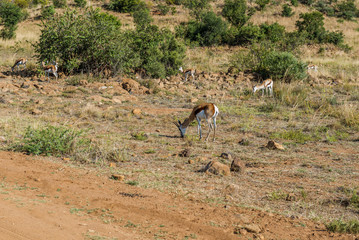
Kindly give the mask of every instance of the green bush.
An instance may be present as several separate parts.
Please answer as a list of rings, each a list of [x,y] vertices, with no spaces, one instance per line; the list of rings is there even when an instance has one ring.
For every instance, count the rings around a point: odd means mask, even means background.
[[[213,12],[206,12],[201,15],[199,20],[193,20],[188,22],[186,26],[185,24],[182,29],[180,27],[177,35],[181,36],[181,35],[193,42],[197,42],[200,46],[208,46],[217,45],[223,43],[226,35],[228,24],[219,17]]]
[[[277,80],[286,82],[290,82],[296,80],[301,80],[307,77],[307,71],[306,64],[298,59],[292,54],[288,52],[277,51],[270,46],[266,45],[261,45],[259,46],[253,45],[249,51],[244,52],[240,52],[234,55],[231,62],[232,66],[242,71],[251,71],[256,73],[260,75],[262,79],[271,78]]]
[[[110,4],[109,5],[109,9],[115,11],[125,13],[133,12],[136,7],[141,4],[141,0],[111,0]]]
[[[292,5],[292,6],[297,7],[298,5],[298,0],[290,0],[290,1]]]
[[[25,8],[29,7],[31,1],[27,0],[15,0],[14,3],[21,8]]]
[[[52,0],[53,2],[54,7],[57,8],[62,8],[66,7],[67,3],[67,0]]]
[[[354,18],[359,16],[359,11],[356,6],[354,0],[346,0],[336,5],[336,16],[340,18],[342,18],[346,20],[351,20]]]
[[[285,27],[277,23],[269,24],[265,23],[260,25],[260,28],[262,32],[266,39],[271,41],[272,42],[277,42],[281,41],[285,37],[286,31],[285,32]]]
[[[29,127],[27,128],[22,140],[21,140],[20,144],[15,147],[16,150],[28,153],[29,154],[42,155],[51,155],[70,154],[73,150],[81,145],[88,143],[88,141],[80,138],[82,132],[76,131],[62,127],[47,126],[47,127],[40,129],[36,129]]]
[[[324,33],[325,33],[324,22],[324,18],[322,13],[315,11],[315,12],[300,14],[300,18],[303,20],[299,20],[295,23],[299,33],[301,33],[305,35],[307,39],[313,40],[321,38]]]
[[[183,0],[183,5],[191,11],[191,15],[198,19],[201,15],[203,11],[208,9],[210,6],[209,2],[213,0]]]
[[[323,40],[322,38],[321,42],[329,43],[333,43],[332,44],[340,46],[341,45],[344,43],[344,35],[343,33],[338,31],[336,32],[332,32],[326,31],[326,32],[323,36]]]
[[[170,11],[170,7],[168,5],[164,4],[158,4],[157,7],[161,14],[161,15],[165,15]]]
[[[308,6],[312,6],[315,1],[316,0],[299,0],[299,2],[303,4]]]
[[[41,8],[41,18],[46,19],[47,19],[54,16],[55,14],[55,9],[53,5],[49,5],[51,6],[46,6]]]
[[[271,0],[256,0],[255,3],[257,4],[260,11],[264,10],[266,6],[270,1]]]
[[[284,17],[290,17],[294,15],[294,12],[293,12],[291,7],[287,4],[284,4],[282,10],[281,15]]]
[[[41,24],[42,29],[39,41],[34,45],[38,58],[42,61],[52,61],[57,59],[65,72],[69,73],[80,70],[98,75],[107,69],[115,73],[128,69],[131,65],[131,60],[127,57],[131,55],[131,51],[122,36],[120,30],[121,24],[119,20],[112,15],[105,13],[100,13],[99,9],[93,10],[91,9],[84,14],[80,14],[76,11],[67,11],[62,15],[51,18]]]
[[[246,0],[225,0],[224,7],[223,5],[222,15],[232,24],[237,27],[240,27],[244,25],[249,20],[250,16],[252,16],[247,13],[247,5]]]
[[[77,7],[78,7],[82,8],[86,6],[87,2],[86,0],[74,0],[75,3]]]
[[[330,3],[326,1],[321,0],[317,2],[316,2],[314,6],[316,10],[328,16],[335,16],[335,10],[331,5]]]
[[[7,2],[1,2],[0,5],[0,25],[4,25],[0,33],[1,38],[4,39],[10,39],[15,38],[16,34],[15,32],[17,28],[17,24],[22,20],[22,11],[20,7],[13,3]]]
[[[252,42],[255,42],[263,38],[264,38],[263,32],[259,26],[251,24],[249,24],[240,28],[238,33],[237,40],[240,45]]]
[[[345,233],[358,234],[359,232],[359,224],[358,220],[351,220],[347,222],[340,220],[334,220],[327,224],[326,226],[328,230],[334,232]]]

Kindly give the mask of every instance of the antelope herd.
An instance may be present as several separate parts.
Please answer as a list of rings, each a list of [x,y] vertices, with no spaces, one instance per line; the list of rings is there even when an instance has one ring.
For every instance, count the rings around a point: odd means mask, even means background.
[[[216,118],[219,113],[218,107],[212,103],[204,103],[194,107],[189,117],[185,119],[182,123],[179,121],[174,123],[180,131],[181,137],[184,137],[187,129],[190,123],[196,120],[198,124],[197,129],[200,139],[202,138],[201,120],[205,120],[209,126],[209,130],[207,135],[205,141],[207,141],[212,130],[212,128],[214,132],[213,137],[213,141],[215,141],[216,127]],[[273,79],[266,79],[260,84],[253,86],[253,95],[257,90],[262,90],[262,95],[263,97],[265,90],[267,95],[273,96]],[[50,80],[50,73],[54,75],[57,81],[58,77],[58,65],[55,61],[53,64],[46,65],[43,61],[41,65],[46,77]],[[195,80],[196,69],[190,69],[184,70],[181,66],[178,70],[184,74],[184,82],[186,82],[189,76],[192,76],[192,79]],[[26,68],[27,58],[18,58],[15,62],[11,69],[13,73],[16,66],[18,71],[20,70],[20,65],[22,65]],[[318,71],[318,66],[310,63],[307,67],[308,71],[312,70],[316,72]]]

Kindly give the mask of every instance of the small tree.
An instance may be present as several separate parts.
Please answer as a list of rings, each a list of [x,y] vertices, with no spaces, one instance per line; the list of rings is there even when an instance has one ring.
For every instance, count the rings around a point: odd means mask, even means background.
[[[315,11],[315,12],[300,14],[300,18],[303,19],[296,22],[296,26],[298,30],[299,33],[305,34],[306,38],[313,40],[321,38],[321,36],[325,33],[324,22],[324,18],[322,13]]]
[[[0,33],[1,38],[5,39],[10,39],[15,38],[16,34],[15,32],[17,28],[17,24],[21,21],[22,17],[22,13],[21,8],[16,5],[16,4],[8,2],[1,2],[0,5],[0,24],[4,26]]]
[[[198,19],[204,10],[205,10],[209,9],[210,5],[209,3],[213,0],[184,0],[183,5],[187,8],[191,10],[191,15]]]
[[[258,4],[259,11],[260,11],[264,10],[266,6],[270,1],[271,0],[257,0],[255,1],[257,5]]]
[[[110,4],[109,5],[109,9],[110,9],[114,11],[125,13],[133,12],[137,6],[141,4],[141,0],[111,0]]]
[[[248,21],[250,17],[251,16],[247,14],[247,5],[246,0],[225,0],[225,3],[222,11],[222,15],[232,24],[237,27],[241,27],[242,26]]]

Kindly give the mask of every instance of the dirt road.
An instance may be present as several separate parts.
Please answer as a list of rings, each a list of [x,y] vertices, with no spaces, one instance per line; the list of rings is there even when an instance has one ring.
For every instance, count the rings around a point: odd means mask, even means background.
[[[137,239],[247,239],[251,238],[268,239],[355,239],[350,235],[339,235],[327,232],[322,224],[316,223],[302,219],[293,219],[274,214],[251,209],[232,207],[218,207],[199,202],[194,199],[188,200],[149,189],[143,189],[110,179],[108,174],[101,174],[98,169],[71,166],[61,160],[32,156],[9,152],[0,152],[0,239]]]

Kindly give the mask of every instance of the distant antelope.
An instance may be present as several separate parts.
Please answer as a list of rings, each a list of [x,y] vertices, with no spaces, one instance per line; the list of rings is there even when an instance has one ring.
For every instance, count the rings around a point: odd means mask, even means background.
[[[196,119],[198,123],[198,133],[200,136],[200,140],[202,137],[201,124],[201,120],[204,119],[206,120],[209,126],[209,130],[205,140],[206,142],[212,129],[214,129],[214,132],[213,141],[215,141],[216,123],[216,118],[219,113],[217,106],[212,103],[204,103],[194,107],[189,117],[185,119],[182,124],[178,119],[178,123],[174,121],[174,123],[178,128],[180,131],[182,139],[183,138],[190,123],[196,118]],[[211,121],[213,121],[213,126],[211,122]]]
[[[309,64],[307,67],[308,70],[314,70],[316,73],[318,70],[318,66],[313,64]]]
[[[273,96],[273,80],[271,79],[267,79],[265,80],[259,85],[254,86],[253,89],[253,93],[257,92],[256,91],[261,89],[262,91],[262,96],[264,95],[264,91],[266,90],[268,95],[268,91],[271,96]]]
[[[188,75],[191,75],[194,82],[195,78],[196,70],[194,69],[188,69],[184,71],[182,67],[181,68],[180,66],[179,71],[183,73],[185,77],[185,82],[187,81]]]
[[[26,68],[26,64],[27,60],[26,58],[20,58],[16,60],[14,64],[11,68],[12,72],[14,72],[14,68],[17,66],[19,72],[20,67],[18,66],[23,65],[24,65],[24,69]]]
[[[48,78],[49,81],[49,78],[50,80],[49,75],[51,72],[56,78],[57,81],[58,76],[57,72],[58,68],[58,64],[56,62],[52,62],[54,63],[50,65],[45,65],[43,61],[42,63],[42,65],[44,72],[45,70],[45,79],[47,74]]]

